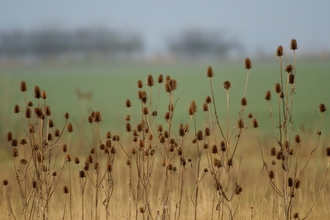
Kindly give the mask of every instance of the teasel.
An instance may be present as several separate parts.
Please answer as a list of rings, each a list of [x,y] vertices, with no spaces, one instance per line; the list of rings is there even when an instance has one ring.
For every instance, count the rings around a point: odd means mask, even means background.
[[[20,91],[23,92],[27,91],[27,86],[25,81],[21,81],[20,86]]]
[[[63,192],[66,194],[70,193],[69,192],[69,188],[66,186],[63,187]]]
[[[230,81],[226,81],[223,83],[223,87],[227,90],[229,90],[231,87],[231,82]]]
[[[283,48],[280,44],[280,46],[278,46],[276,52],[276,56],[280,57],[283,56]]]
[[[80,162],[79,158],[76,157],[74,160],[75,164],[77,164],[77,166]]]
[[[154,84],[154,80],[151,74],[149,74],[146,79],[146,82],[147,86],[152,87]]]
[[[41,119],[44,115],[42,109],[38,107],[36,107],[35,109],[34,107],[34,112],[37,117]]]
[[[161,73],[158,77],[158,82],[159,84],[163,83],[163,75]]]
[[[327,147],[326,150],[326,156],[330,157],[330,147]]]
[[[268,101],[272,100],[271,99],[271,91],[268,90],[265,95],[265,99]]]
[[[12,132],[8,132],[7,135],[7,140],[8,142],[12,141],[13,137]]]
[[[290,49],[293,50],[297,50],[298,48],[297,41],[294,39],[292,39],[290,45]]]
[[[295,77],[293,73],[290,73],[289,76],[289,84],[294,84],[295,82]]]
[[[215,158],[213,160],[213,165],[218,168],[222,167],[221,161],[219,159]]]
[[[54,123],[52,119],[49,119],[48,124],[49,128],[53,128],[54,127]]]
[[[67,126],[67,129],[69,133],[71,133],[75,130],[73,130],[73,126],[72,123],[69,122]]]
[[[67,121],[70,117],[70,116],[68,112],[67,111],[64,115],[64,117]]]
[[[245,61],[245,69],[249,69],[248,70],[252,68],[252,64],[250,59],[248,58],[246,58]]]
[[[49,106],[46,106],[45,108],[45,112],[46,116],[51,116],[51,110]]]
[[[271,156],[276,156],[276,149],[277,148],[273,147],[271,149]]]
[[[11,143],[12,147],[17,147],[18,143],[17,139],[13,139]]]
[[[95,112],[94,121],[97,123],[101,122],[101,115],[99,111],[97,111]]]
[[[237,125],[239,129],[243,129],[244,128],[244,124],[243,119],[238,119],[237,124]]]
[[[126,126],[126,132],[131,132],[132,131],[131,124],[127,122],[125,128]]]
[[[35,86],[34,89],[34,96],[36,99],[40,99],[41,97],[41,91],[39,87],[37,86]]]
[[[276,83],[275,86],[275,92],[279,94],[283,91],[282,90],[280,83]]]
[[[273,171],[271,169],[268,174],[268,175],[270,179],[274,179],[275,176]]]
[[[289,177],[288,180],[288,187],[292,187],[293,185],[293,181],[292,177]]]
[[[203,111],[205,112],[209,111],[209,107],[207,103],[204,103],[203,106]]]
[[[209,104],[212,103],[212,98],[210,96],[206,96],[205,101],[205,103]]]
[[[41,94],[41,98],[45,100],[46,98],[47,100],[47,94],[45,90],[43,90]]]
[[[299,135],[297,135],[299,134],[295,135],[295,141],[298,145],[301,141],[301,139]]]
[[[242,99],[241,97],[241,104],[242,106],[246,106],[247,104],[247,100],[244,96]]]
[[[16,104],[14,107],[14,113],[16,113],[16,114],[20,112],[20,108],[19,105]]]
[[[322,114],[323,113],[328,109],[326,107],[322,102],[319,106],[319,110]]]
[[[226,150],[226,145],[225,141],[221,141],[220,144],[220,148],[222,152],[225,152]]]
[[[143,84],[141,80],[138,80],[137,82],[137,86],[139,89],[143,88]]]
[[[86,177],[86,174],[84,170],[80,170],[79,173],[79,177],[82,179]]]
[[[285,69],[286,72],[288,73],[292,73],[293,69],[293,66],[291,65],[287,65]]]
[[[55,138],[56,137],[59,137],[60,136],[60,132],[59,129],[56,129],[54,133]]]
[[[252,122],[253,129],[254,128],[258,128],[259,126],[258,121],[255,117]]]
[[[212,67],[210,65],[207,69],[207,74],[206,72],[207,76],[208,77],[210,78],[214,76]]]
[[[125,103],[126,107],[129,108],[132,106],[131,103],[131,102],[128,98]]]
[[[109,139],[111,139],[111,132],[109,130],[106,134],[106,138]]]

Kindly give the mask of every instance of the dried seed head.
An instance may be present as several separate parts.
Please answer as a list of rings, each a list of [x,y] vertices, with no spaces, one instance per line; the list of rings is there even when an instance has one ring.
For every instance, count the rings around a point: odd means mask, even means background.
[[[271,92],[268,90],[265,95],[265,99],[268,101],[272,100],[271,99]]]
[[[301,141],[301,139],[299,135],[297,134],[295,137],[295,142],[299,144]]]
[[[132,130],[131,124],[127,122],[125,128],[126,126],[126,130],[127,132],[131,132]]]
[[[106,138],[109,139],[111,138],[111,132],[109,130],[106,134]]]
[[[171,90],[173,91],[177,89],[177,81],[174,79],[172,79],[169,81],[171,86]]]
[[[66,156],[66,160],[67,162],[71,162],[71,158],[70,154],[67,154]]]
[[[301,183],[299,179],[297,179],[294,184],[295,188],[298,189],[300,188],[300,185]]]
[[[137,82],[137,86],[139,89],[143,88],[143,84],[141,80],[138,80]]]
[[[293,185],[293,180],[290,176],[288,179],[288,187],[292,187]]]
[[[31,101],[29,101],[28,104],[29,107],[32,107],[33,106],[33,102]]]
[[[163,132],[163,127],[160,123],[158,126],[158,131],[159,133]]]
[[[88,115],[88,121],[91,125],[94,121],[94,118],[91,114],[89,117]]]
[[[213,103],[212,102],[212,98],[210,96],[206,96],[205,101],[207,104]]]
[[[278,46],[276,52],[276,56],[280,56],[279,57],[283,56],[283,48],[280,44],[280,46]]]
[[[41,91],[39,87],[37,86],[35,86],[34,91],[34,95],[36,99],[40,99],[41,97]]]
[[[168,106],[168,111],[174,112],[172,111],[174,111],[174,107],[173,103],[170,103]]]
[[[276,83],[275,86],[275,92],[279,94],[279,93],[283,92],[282,91],[280,83]]]
[[[208,143],[204,143],[203,147],[204,149],[208,149],[209,147]]]
[[[327,147],[326,150],[326,156],[330,157],[330,147]]]
[[[201,130],[199,130],[196,135],[196,139],[200,141],[203,140],[203,131]]]
[[[96,111],[94,117],[94,121],[97,123],[101,122],[101,116],[99,111]]]
[[[54,123],[52,119],[51,118],[48,122],[48,124],[49,128],[53,128],[54,127]]]
[[[220,144],[220,148],[222,152],[225,152],[226,150],[226,143],[223,141],[221,141]]]
[[[297,42],[295,39],[292,39],[290,45],[290,49],[293,50],[297,50],[298,49]]]
[[[289,76],[289,84],[294,84],[295,82],[295,77],[293,73],[290,73]]]
[[[129,160],[127,160],[126,163],[127,166],[131,166],[131,161]]]
[[[153,117],[157,116],[157,111],[155,109],[152,113],[152,116],[155,116]]]
[[[241,104],[242,106],[246,106],[247,104],[247,100],[244,96],[242,99],[241,97]]]
[[[276,149],[277,148],[273,147],[271,149],[271,156],[276,156]]]
[[[45,90],[43,90],[41,94],[42,99],[45,99],[43,100],[47,99],[47,94]]]
[[[17,139],[13,139],[11,144],[12,146],[13,147],[17,147],[18,143]]]
[[[140,209],[140,213],[144,213],[145,211],[146,210],[142,207],[140,207],[139,211]]]
[[[208,128],[205,128],[205,136],[210,136],[211,134],[210,128],[206,127]]]
[[[7,140],[8,142],[12,141],[13,137],[12,132],[8,132],[7,135]]]
[[[69,193],[69,188],[66,186],[64,186],[63,191],[66,195],[67,194]]]
[[[60,136],[60,132],[59,129],[56,129],[54,133],[55,138],[56,137],[59,137]]]
[[[73,127],[72,123],[69,122],[67,126],[67,129],[69,133],[72,133],[73,131]]]
[[[235,189],[235,194],[238,195],[242,192],[242,187],[238,185],[237,185]]]
[[[144,103],[148,102],[147,101],[147,95],[146,91],[142,90],[139,90],[138,93],[138,98]]]
[[[48,133],[47,139],[48,141],[52,141],[53,139],[53,135],[50,133]]]
[[[209,111],[209,107],[207,103],[204,103],[203,106],[203,111],[205,112]]]
[[[76,157],[74,160],[75,164],[79,164],[80,162],[79,158]]]
[[[250,59],[248,58],[246,58],[245,61],[245,69],[251,69],[252,68],[252,64]]]
[[[65,144],[63,144],[62,149],[62,150],[65,154],[67,151],[67,145]]]
[[[165,131],[164,132],[164,136],[165,138],[169,138],[169,134],[167,130]]]
[[[284,157],[283,153],[281,152],[283,151],[278,151],[276,155],[276,159],[279,160],[283,159]]]
[[[162,83],[163,81],[163,75],[161,73],[158,77],[158,83]]]
[[[149,113],[149,111],[147,107],[145,106],[144,106],[142,111],[143,113],[143,115],[148,115]]]
[[[327,109],[325,105],[326,104],[321,103],[319,106],[319,111],[322,113],[326,111]]]
[[[146,82],[147,86],[152,87],[154,84],[154,80],[151,74],[149,74],[146,79]]]
[[[221,161],[219,159],[215,158],[214,157],[213,162],[214,166],[218,168],[222,167]]]
[[[21,139],[19,143],[22,145],[23,145],[27,144],[27,140],[24,138],[22,139]]]
[[[112,165],[113,164],[109,163],[107,165],[107,170],[109,173],[112,172]]]
[[[86,176],[86,174],[84,170],[80,170],[79,173],[79,177],[81,178],[85,178]]]
[[[233,160],[234,159],[230,158],[227,163],[228,167],[232,167],[233,165]]]
[[[276,161],[274,160],[272,160],[272,165],[275,166],[276,165]]]
[[[112,141],[120,141],[120,136],[118,135],[114,135],[112,139],[114,140]]]
[[[45,108],[45,112],[46,116],[50,116],[51,114],[51,110],[49,106],[46,106]]]
[[[129,108],[131,107],[131,102],[128,98],[125,103],[126,107]]]
[[[179,130],[179,134],[182,138],[185,134],[185,132],[183,127],[180,127]]]
[[[211,78],[211,77],[215,76],[213,74],[213,70],[211,66],[210,65],[207,69],[207,77]]]
[[[229,90],[231,87],[231,82],[229,81],[225,81],[223,84],[224,89]]]
[[[299,219],[299,213],[297,212],[293,214],[293,218],[295,219]]]
[[[259,127],[258,122],[258,121],[255,117],[252,122],[253,128],[258,128]]]
[[[288,73],[292,73],[293,69],[293,66],[291,65],[287,65],[285,69],[286,72]]]
[[[16,113],[16,114],[20,112],[19,104],[18,106],[17,103],[14,107],[14,113]]]
[[[6,186],[9,184],[8,180],[6,179],[4,180],[3,181],[3,185]]]
[[[274,173],[271,169],[268,174],[268,175],[270,179],[274,179]]]
[[[34,107],[34,112],[37,117],[41,119],[44,115],[42,109],[38,107],[36,107],[35,109]]]
[[[66,112],[64,116],[66,120],[68,120],[70,116],[68,112]]]
[[[18,151],[16,147],[15,146],[12,150],[12,156],[15,157],[13,158],[18,157],[19,153],[18,155]]]
[[[172,118],[172,113],[170,112],[166,112],[164,116],[164,118],[167,122],[168,121]]]
[[[27,91],[27,86],[25,82],[26,81],[21,81],[20,86],[20,91],[23,92]]]
[[[239,129],[243,129],[244,128],[244,124],[243,119],[238,119],[237,124],[237,125]]]

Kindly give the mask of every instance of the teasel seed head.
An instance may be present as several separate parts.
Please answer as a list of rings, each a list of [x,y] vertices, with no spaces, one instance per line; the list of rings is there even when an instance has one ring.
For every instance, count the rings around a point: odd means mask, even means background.
[[[56,137],[59,137],[60,136],[60,132],[59,129],[56,129],[54,133],[55,138]]]
[[[109,139],[111,139],[111,132],[109,130],[106,134],[106,138]]]
[[[173,165],[170,163],[169,163],[166,168],[168,169],[166,170],[172,170],[173,169]]]
[[[280,57],[283,56],[283,48],[280,44],[280,46],[278,46],[276,52],[276,56]]]
[[[15,146],[12,150],[12,156],[15,158],[19,156],[19,155],[18,151],[16,147]]]
[[[319,106],[319,111],[322,113],[324,113],[327,109],[325,105],[326,104],[321,103]]]
[[[170,112],[166,112],[164,116],[164,118],[167,122],[168,121],[172,118],[172,113]]]
[[[252,122],[253,129],[254,128],[258,128],[259,126],[258,121],[255,117]]]
[[[271,169],[268,174],[268,175],[270,179],[274,179],[275,176],[273,171]]]
[[[46,106],[45,108],[45,112],[46,116],[50,116],[51,114],[51,110],[49,106]]]
[[[53,135],[50,133],[48,133],[47,139],[48,141],[52,141],[53,139]]]
[[[142,113],[143,111],[143,115],[148,115],[149,113],[148,107],[144,106],[143,109]]]
[[[215,158],[214,157],[213,162],[214,166],[218,168],[222,167],[221,161],[219,159]]]
[[[79,158],[76,157],[74,160],[75,164],[77,164],[77,166],[80,162]]]
[[[300,135],[296,134],[298,135],[295,135],[295,141],[298,145],[301,141]]]
[[[163,83],[163,75],[161,73],[158,77],[158,83],[161,83],[159,84]]]
[[[6,179],[4,180],[3,181],[3,185],[6,186],[9,184],[8,180]]]
[[[34,96],[36,99],[40,99],[41,97],[41,91],[39,87],[37,86],[35,86],[34,89]]]
[[[134,155],[137,153],[136,148],[133,147],[131,150],[131,153]]]
[[[165,138],[169,138],[169,134],[167,130],[164,131],[164,136]]]
[[[295,77],[293,73],[290,73],[289,76],[289,84],[294,84],[295,82]]]
[[[207,69],[207,77],[209,77],[210,78],[214,76],[212,67],[210,65]]]
[[[23,92],[27,91],[27,86],[25,81],[21,81],[20,86],[20,91]]]
[[[297,212],[293,214],[293,218],[295,219],[299,219],[299,213]]]
[[[276,156],[276,149],[277,148],[273,147],[271,149],[271,156]]]
[[[299,189],[300,187],[301,182],[300,181],[298,178],[297,181],[296,179],[294,185],[296,189]]]
[[[66,157],[66,161],[70,163],[71,162],[71,158],[70,154],[67,154]]]
[[[64,115],[64,117],[67,121],[68,120],[70,116],[68,112],[67,111]]]
[[[289,177],[288,180],[288,187],[292,187],[293,185],[293,181],[292,177]]]
[[[97,111],[95,112],[94,121],[97,123],[101,122],[101,115],[99,111]]]
[[[47,99],[47,94],[45,90],[43,90],[41,94],[42,99],[45,99],[43,100]]]
[[[225,141],[221,141],[220,144],[220,148],[222,152],[225,152],[226,150],[226,145]]]
[[[240,194],[242,191],[242,187],[238,185],[236,185],[235,192],[236,195],[240,195]]]
[[[32,107],[33,106],[33,102],[31,101],[29,101],[28,104],[29,107]]]
[[[203,106],[203,111],[205,112],[209,111],[209,107],[207,103],[204,103]]]
[[[203,131],[201,130],[199,130],[196,135],[196,139],[200,141],[204,140],[203,139]]]
[[[169,93],[173,90],[172,89],[169,81],[166,81],[164,87],[166,92]]]
[[[139,210],[141,212],[139,213],[144,213],[145,211],[146,210],[142,207],[141,206]]]
[[[126,126],[126,132],[131,132],[132,130],[131,124],[128,122],[127,121],[125,128]]]
[[[237,124],[237,125],[239,129],[243,129],[244,128],[244,124],[243,119],[238,119]]]
[[[67,194],[69,193],[69,188],[66,186],[64,186],[63,191],[66,195]]]
[[[282,90],[280,83],[276,83],[275,86],[275,92],[279,94],[283,91]]]
[[[112,165],[113,164],[109,163],[107,165],[107,170],[109,173],[112,172]]]
[[[129,108],[131,107],[131,102],[128,98],[125,103],[126,107]]]
[[[179,130],[179,136],[183,137],[185,134],[184,128],[182,127],[180,127]]]
[[[157,128],[159,133],[163,132],[163,127],[160,123]]]
[[[293,69],[293,66],[291,65],[287,65],[285,69],[286,72],[288,73],[292,73]]]
[[[209,104],[212,103],[212,98],[210,96],[206,96],[205,101],[205,103]]]
[[[83,169],[85,170],[83,171],[88,171],[89,169],[89,163],[85,163]]]
[[[131,166],[131,161],[129,160],[127,160],[126,163],[127,166]]]
[[[16,114],[20,112],[19,104],[18,106],[17,103],[14,107],[14,113],[16,113]]]
[[[326,150],[326,156],[330,157],[330,147],[327,147]]]
[[[282,151],[278,151],[276,155],[276,159],[279,160],[283,159],[284,155],[283,155]]]
[[[241,97],[241,104],[242,106],[246,106],[247,104],[247,100],[244,96],[242,99]]]
[[[27,144],[27,140],[24,138],[20,140],[19,144],[23,145]]]
[[[224,89],[229,90],[231,87],[231,82],[229,81],[225,81],[223,84]]]
[[[248,58],[246,58],[245,61],[245,69],[249,69],[248,70],[252,68],[252,64],[250,59]]]
[[[120,136],[118,135],[114,135],[112,139],[114,140],[112,141],[120,141]]]
[[[295,39],[292,39],[290,45],[290,49],[293,50],[297,50],[298,49],[297,42]]]
[[[93,118],[90,114],[90,116],[88,116],[88,123],[92,124],[94,121],[94,116]]]
[[[149,74],[146,79],[146,82],[147,86],[152,87],[154,84],[154,80],[151,74]]]
[[[63,144],[62,148],[62,152],[65,153],[67,152],[67,145],[65,144]]]
[[[204,149],[208,149],[209,148],[209,144],[208,143],[204,143],[203,147]]]
[[[271,99],[271,92],[268,90],[265,95],[265,99],[268,101],[272,100]]]
[[[52,119],[51,118],[48,122],[48,124],[49,128],[53,128],[54,127],[54,123]]]
[[[205,128],[205,136],[210,136],[211,134],[210,128],[206,127],[208,128]]]
[[[18,143],[17,139],[13,139],[11,143],[12,147],[17,147]]]
[[[141,80],[138,80],[137,82],[137,86],[139,89],[143,88],[143,84]]]
[[[177,89],[177,81],[174,79],[172,79],[169,81],[171,86],[171,90],[173,91]]]
[[[36,107],[35,109],[34,107],[34,112],[37,117],[41,119],[44,115],[42,109],[38,107]]]
[[[73,130],[73,126],[72,123],[69,122],[67,126],[67,129],[69,133],[71,133],[75,130]]]
[[[232,167],[233,165],[233,159],[231,158],[227,160],[229,161],[227,163],[228,167]]]
[[[12,132],[8,132],[7,135],[7,140],[8,142],[12,141],[13,137]]]
[[[80,170],[79,173],[79,177],[81,178],[85,178],[86,176],[86,174],[84,170]]]

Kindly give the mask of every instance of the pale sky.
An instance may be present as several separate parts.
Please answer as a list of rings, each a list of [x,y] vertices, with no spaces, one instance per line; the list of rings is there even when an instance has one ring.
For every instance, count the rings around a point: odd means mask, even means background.
[[[102,1],[64,0],[53,1],[37,0],[22,1],[12,0],[0,0],[0,31],[18,29],[28,30],[34,28],[56,25],[65,28],[72,28],[96,26],[113,28],[117,30],[134,30],[143,36],[148,54],[165,49],[165,42],[171,37],[176,35],[182,30],[189,28],[198,28],[224,30],[229,38],[233,37],[241,42],[245,47],[247,54],[253,54],[258,50],[262,50],[268,53],[275,51],[276,47],[281,44],[288,49],[289,43],[292,38],[297,39],[302,52],[313,51],[313,52],[330,51],[330,0],[313,1],[309,0],[251,0],[246,1],[212,0],[205,1],[179,0],[148,0],[121,0],[116,1],[106,0]]]

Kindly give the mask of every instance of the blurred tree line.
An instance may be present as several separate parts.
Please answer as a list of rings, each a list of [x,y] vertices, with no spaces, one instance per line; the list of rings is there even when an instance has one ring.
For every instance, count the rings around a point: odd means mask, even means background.
[[[138,55],[142,55],[145,49],[145,44],[143,38],[140,33],[118,31],[102,28],[89,28],[73,30],[66,30],[59,28],[46,28],[48,27],[29,31],[21,31],[23,30],[9,31],[0,33],[0,58],[20,58],[29,57],[42,59],[56,57],[63,55],[71,55],[74,57],[87,57],[94,54],[100,55],[106,57],[128,57]],[[165,42],[167,50],[170,54],[180,58],[194,58],[225,57],[232,51],[241,51],[243,46],[236,40],[227,40],[223,32],[217,31],[205,31],[197,28],[197,29],[184,30],[176,35],[173,35],[169,41]]]

